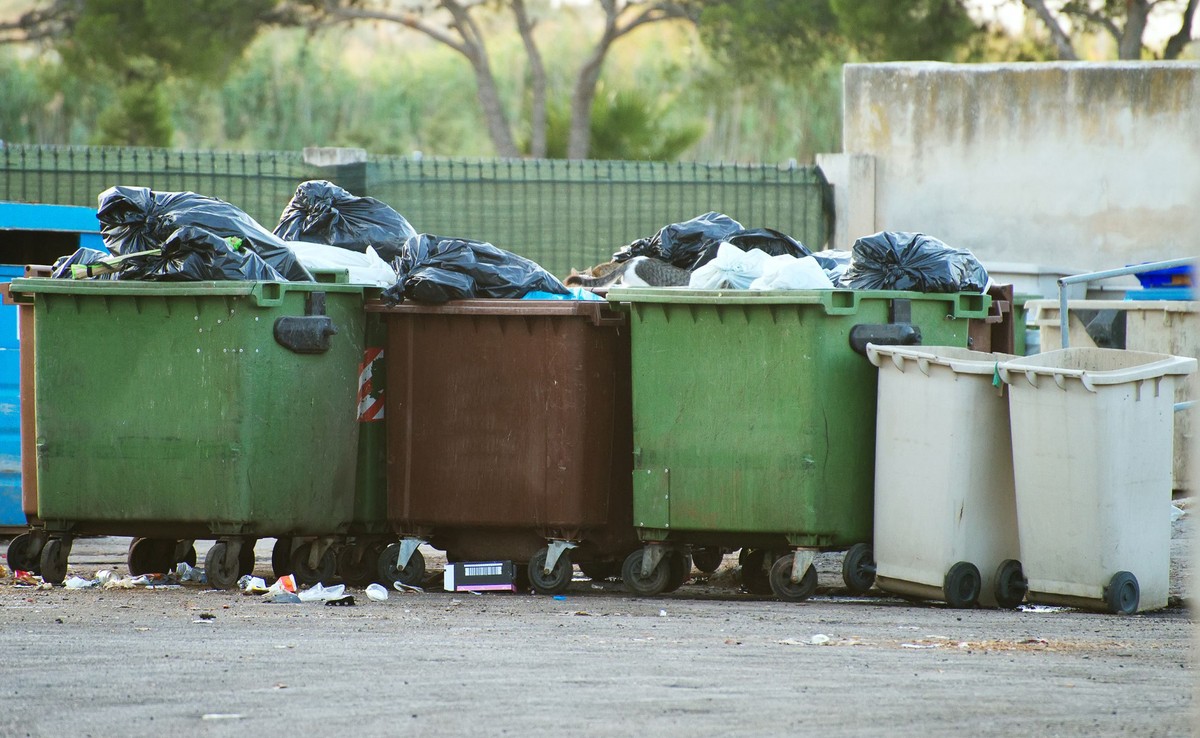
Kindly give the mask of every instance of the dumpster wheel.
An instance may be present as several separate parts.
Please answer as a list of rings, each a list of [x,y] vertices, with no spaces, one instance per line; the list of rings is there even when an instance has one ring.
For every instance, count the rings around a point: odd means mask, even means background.
[[[594,581],[602,581],[620,576],[621,572],[621,561],[599,560],[593,560],[579,563],[579,567],[583,574],[587,576]]]
[[[70,542],[55,537],[46,542],[42,549],[40,560],[40,573],[43,580],[48,583],[58,585],[62,584],[66,576],[68,559],[71,547]]]
[[[852,594],[859,595],[864,594],[869,591],[874,584],[875,579],[876,565],[873,558],[873,551],[871,545],[867,543],[858,543],[851,546],[847,551],[843,559],[843,580],[847,588]]]
[[[549,574],[545,573],[545,565],[547,558],[547,549],[541,549],[536,552],[528,563],[528,572],[530,584],[534,591],[543,594],[560,594],[566,591],[573,577],[573,568],[568,551],[562,551],[553,569]]]
[[[633,593],[644,596],[652,596],[660,594],[667,588],[670,580],[670,564],[665,556],[647,577],[642,575],[642,559],[644,555],[644,549],[638,549],[631,553],[625,560],[622,567],[622,576],[625,586]]]
[[[773,593],[768,569],[766,563],[768,556],[768,551],[764,549],[744,549],[740,557],[741,563],[741,579],[744,590],[749,593],[759,595],[768,595]]]
[[[421,586],[424,580],[426,568],[423,554],[418,550],[414,550],[406,566],[402,569],[398,568],[401,546],[401,542],[396,542],[387,546],[379,557],[378,562],[379,576],[388,584],[398,582],[411,586]]]
[[[712,574],[718,569],[723,561],[724,553],[720,547],[710,546],[705,547],[696,547],[692,549],[691,555],[694,566],[700,571],[706,574]]]
[[[691,557],[679,550],[671,550],[664,558],[669,568],[669,578],[664,593],[674,592],[690,579],[692,564]]]
[[[320,558],[316,567],[309,566],[309,558],[314,542],[307,542],[296,548],[292,555],[292,570],[298,584],[308,586],[333,580],[336,570],[336,561],[334,552],[332,548],[327,548]]]
[[[291,559],[292,539],[287,537],[276,538],[272,551],[271,562],[273,575],[277,579],[292,573],[291,568]]]
[[[790,602],[800,602],[808,599],[816,590],[818,583],[818,578],[815,566],[809,565],[798,583],[790,581],[795,553],[788,553],[775,561],[771,567],[769,574],[769,579],[772,590],[779,599]]]
[[[1109,611],[1114,614],[1132,615],[1137,611],[1140,600],[1140,587],[1135,575],[1127,571],[1120,571],[1113,576],[1108,584],[1104,589],[1104,599]]]
[[[228,566],[226,560],[226,553],[228,545],[225,541],[217,541],[209,549],[205,557],[205,571],[208,583],[215,588],[229,590],[234,589],[237,585],[237,581],[240,576],[240,566]],[[239,565],[241,556],[239,551]]]
[[[165,573],[173,570],[175,565],[174,557],[176,543],[173,539],[135,538],[131,541],[127,554],[127,566],[130,575],[135,576],[144,574]]]
[[[1027,585],[1020,562],[1013,559],[1009,559],[1002,562],[998,568],[995,577],[994,594],[998,607],[1008,609],[1014,609],[1020,605],[1026,595]]]
[[[41,547],[38,546],[39,542],[32,533],[23,533],[12,539],[7,550],[7,556],[9,567],[15,571],[29,571],[39,573]]]
[[[944,578],[943,591],[945,602],[955,608],[973,608],[976,604],[981,590],[982,580],[978,568],[970,562],[960,561],[951,566]]]

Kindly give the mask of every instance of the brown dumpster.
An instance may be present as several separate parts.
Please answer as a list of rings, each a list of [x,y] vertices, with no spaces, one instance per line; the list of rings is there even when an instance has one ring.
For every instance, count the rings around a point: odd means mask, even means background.
[[[639,546],[632,524],[632,446],[629,346],[625,317],[602,302],[485,299],[456,301],[436,306],[407,303],[396,306],[369,304],[367,310],[382,313],[387,329],[385,410],[387,427],[388,519],[402,538],[381,561],[381,577],[413,584],[424,578],[424,561],[416,547],[424,541],[446,552],[448,561],[506,559],[528,565],[529,583],[537,592],[554,593],[567,589],[575,561],[592,578],[616,575],[625,556]]]

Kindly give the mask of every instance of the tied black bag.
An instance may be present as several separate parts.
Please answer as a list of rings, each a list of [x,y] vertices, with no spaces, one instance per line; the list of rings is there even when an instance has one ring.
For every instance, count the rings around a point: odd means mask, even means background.
[[[986,270],[969,250],[954,248],[935,238],[919,233],[893,232],[880,232],[856,240],[851,252],[851,262],[842,279],[843,284],[851,289],[866,290],[897,290],[930,293],[984,292],[989,278]]]
[[[281,215],[273,233],[285,241],[302,241],[325,244],[361,253],[372,246],[383,260],[389,261],[402,255],[405,243],[418,234],[404,217],[388,205],[372,197],[357,197],[341,187],[324,180],[310,180],[301,183]]]

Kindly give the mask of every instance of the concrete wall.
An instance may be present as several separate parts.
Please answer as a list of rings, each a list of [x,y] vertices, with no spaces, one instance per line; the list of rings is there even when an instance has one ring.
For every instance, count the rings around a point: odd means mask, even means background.
[[[1090,271],[1138,262],[1200,254],[1200,62],[953,65],[930,63],[847,65],[844,69],[844,150],[852,162],[856,154],[874,157],[874,230],[917,230],[970,249],[984,261],[1025,262]],[[827,160],[829,169],[847,168],[832,179],[839,208],[851,211],[857,228],[871,221],[862,215],[862,166]],[[845,249],[857,234],[839,230],[834,246]]]

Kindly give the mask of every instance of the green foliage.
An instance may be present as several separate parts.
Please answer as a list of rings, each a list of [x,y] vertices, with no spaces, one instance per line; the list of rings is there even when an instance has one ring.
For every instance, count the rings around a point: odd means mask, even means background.
[[[657,103],[637,88],[608,91],[601,89],[595,100],[590,121],[590,158],[604,160],[675,161],[704,135],[704,126],[696,121],[674,124],[668,122],[670,102]],[[569,106],[562,100],[549,105],[547,116],[547,158],[558,159],[566,157],[569,128]],[[528,153],[529,145],[527,140],[521,148]]]
[[[152,79],[131,81],[120,88],[111,104],[101,113],[97,121],[97,131],[90,143],[99,145],[110,145],[168,147],[171,143],[173,132],[168,104],[160,84]]]
[[[906,0],[902,3],[891,0],[828,0],[837,21],[838,33],[865,59],[875,61],[944,60],[978,31],[976,24],[969,16],[961,0]]]

